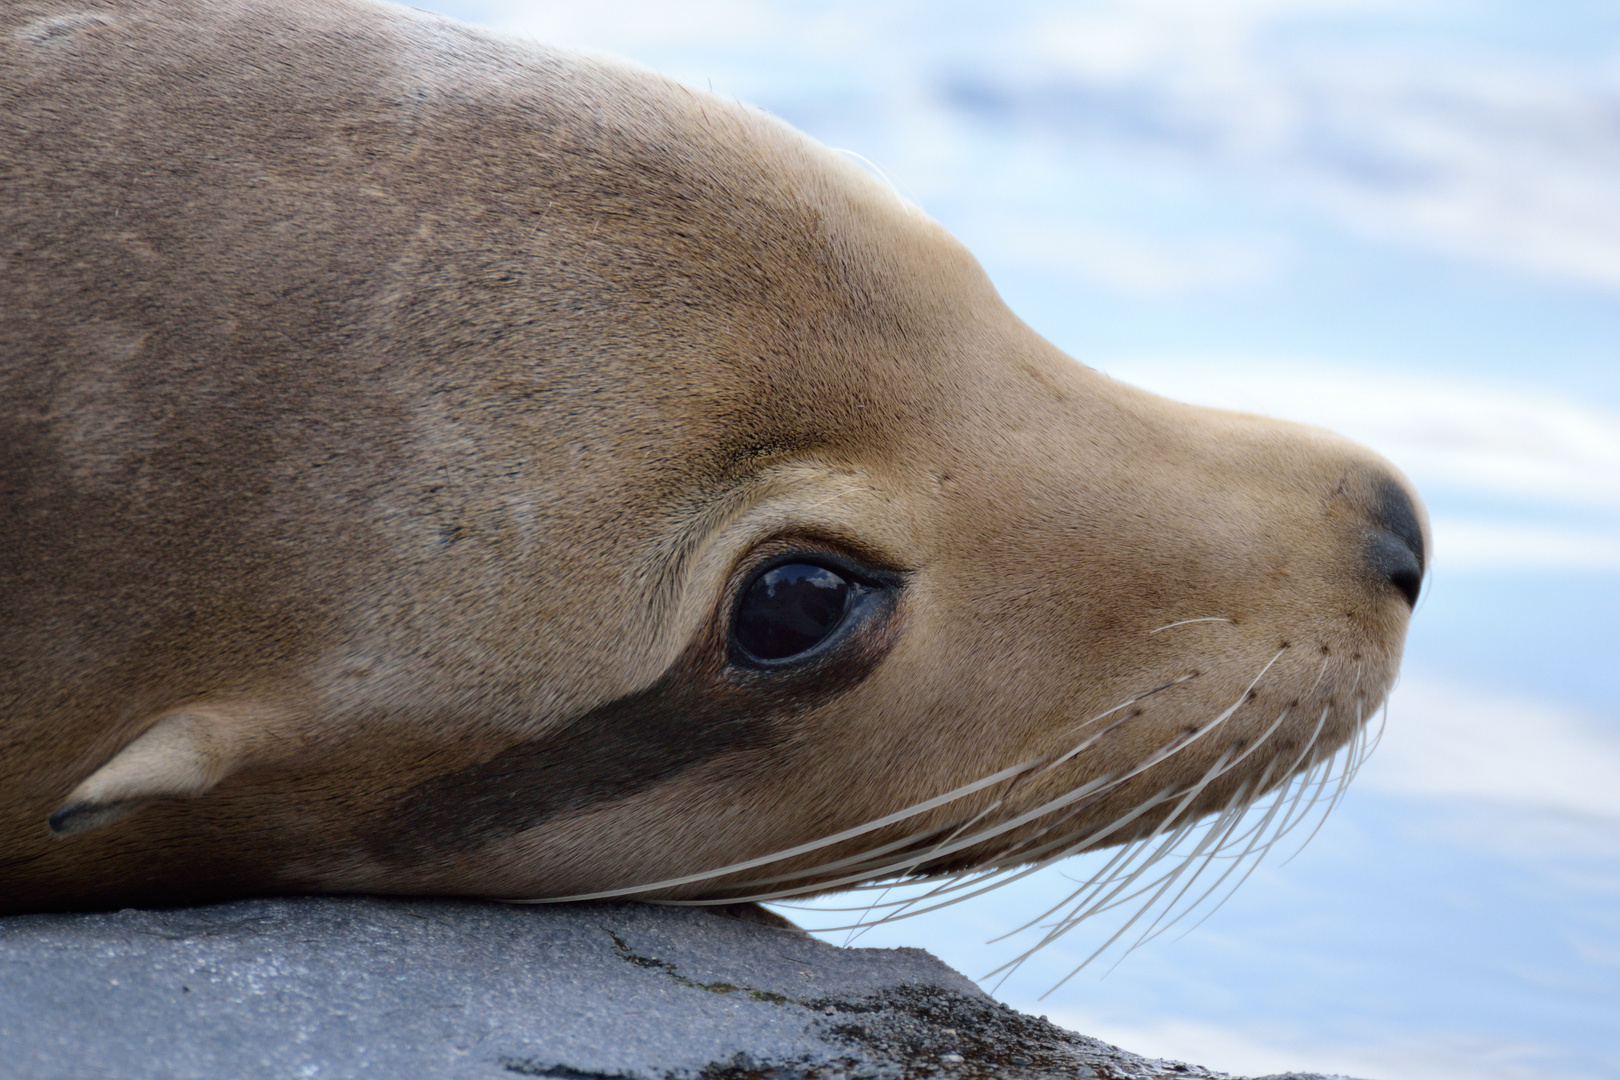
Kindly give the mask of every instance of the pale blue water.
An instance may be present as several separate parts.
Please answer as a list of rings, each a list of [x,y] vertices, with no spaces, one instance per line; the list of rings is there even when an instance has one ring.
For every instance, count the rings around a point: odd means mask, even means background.
[[[770,109],[828,143],[871,159],[978,254],[1014,311],[1077,358],[1167,392],[1214,401],[1283,392],[1273,412],[1338,418],[1406,466],[1424,490],[1437,525],[1436,569],[1416,618],[1387,743],[1311,845],[1289,865],[1266,864],[1223,909],[1184,938],[1167,937],[1040,996],[1101,939],[1084,928],[1041,953],[998,991],[1006,1001],[1145,1051],[1253,1073],[1300,1066],[1378,1078],[1620,1078],[1620,311],[1620,9],[1611,3],[1268,2],[796,4],[591,2],[428,3],[447,13],[541,38],[611,51]],[[1009,943],[983,945],[1064,885],[1050,873],[977,902],[867,933],[863,944],[921,944],[976,977],[1014,954]],[[1382,393],[1354,414],[1315,373],[1350,372]],[[1222,371],[1229,388],[1188,383],[1169,360]],[[1451,715],[1450,742],[1419,738]],[[1497,403],[1446,410],[1479,389]],[[1401,408],[1417,409],[1392,430],[1377,427]]]

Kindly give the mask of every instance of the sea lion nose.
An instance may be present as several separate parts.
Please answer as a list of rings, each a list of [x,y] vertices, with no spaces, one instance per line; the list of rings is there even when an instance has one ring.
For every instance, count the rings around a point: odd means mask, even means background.
[[[1376,529],[1366,549],[1366,558],[1374,573],[1391,583],[1405,598],[1410,606],[1415,606],[1424,572],[1425,554],[1422,530],[1412,499],[1399,484],[1387,479],[1378,487],[1372,516]]]

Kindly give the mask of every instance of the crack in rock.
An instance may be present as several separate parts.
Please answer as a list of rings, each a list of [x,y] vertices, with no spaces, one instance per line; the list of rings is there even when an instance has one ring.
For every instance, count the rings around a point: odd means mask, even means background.
[[[322,1076],[367,1080],[491,1080],[529,1076],[569,1080],[1218,1080],[1223,1073],[1139,1057],[996,1003],[961,975],[919,950],[843,949],[775,927],[685,909],[629,904],[527,908],[464,900],[295,896],[188,909],[18,916],[0,922],[0,1038],[6,1080],[116,1075],[126,1080],[270,1080]],[[1330,1080],[1289,1073],[1266,1080]]]
[[[751,999],[777,1004],[802,1004],[787,996],[776,992],[760,990],[721,981],[710,983],[702,983],[680,973],[676,965],[670,962],[638,954],[615,932],[604,927],[614,943],[615,949],[623,959],[635,965],[661,971],[681,985],[719,994],[743,993]]]
[[[742,993],[755,1000],[795,1006],[832,1018],[812,1022],[811,1032],[859,1051],[866,1060],[854,1058],[833,1062],[766,1060],[743,1054],[709,1064],[698,1074],[699,1080],[816,1080],[821,1077],[846,1076],[856,1080],[914,1080],[991,1077],[1001,1080],[1033,1080],[1053,1076],[1084,1080],[1223,1080],[1228,1075],[1181,1063],[1140,1058],[1099,1040],[1076,1034],[988,999],[928,985],[894,987],[853,999],[831,996],[802,999],[723,981],[705,983],[683,974],[675,963],[637,952],[616,931],[603,926],[621,960],[662,973],[680,985],[717,994]],[[616,1075],[588,1073],[566,1066],[537,1066],[523,1062],[528,1075],[558,1076],[564,1080],[618,1080]],[[664,1080],[678,1080],[676,1073],[667,1073]]]

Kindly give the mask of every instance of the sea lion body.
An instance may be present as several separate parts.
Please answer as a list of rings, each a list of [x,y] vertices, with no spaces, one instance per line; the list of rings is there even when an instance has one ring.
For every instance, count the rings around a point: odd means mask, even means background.
[[[766,115],[613,63],[520,44],[420,12],[359,2],[26,2],[0,12],[0,746],[0,910],[158,904],[297,890],[561,897],[664,883],[653,896],[715,899],[757,893],[764,878],[817,888],[877,867],[861,851],[929,851],[931,867],[1017,864],[1058,840],[1115,843],[1255,796],[1347,741],[1392,683],[1424,553],[1422,506],[1387,462],[1324,431],[1170,403],[1075,364],[1010,314],[970,255],[931,220],[845,161]],[[779,566],[816,565],[845,578],[856,601],[822,645],[778,664],[741,650],[736,631],[752,581]],[[666,884],[843,834],[851,838],[722,877]],[[969,847],[940,843],[969,822],[1006,826]]]

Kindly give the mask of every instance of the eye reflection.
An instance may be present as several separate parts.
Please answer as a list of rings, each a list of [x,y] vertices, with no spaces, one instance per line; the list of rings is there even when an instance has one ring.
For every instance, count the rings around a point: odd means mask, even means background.
[[[736,611],[734,633],[737,642],[751,655],[762,660],[782,660],[807,651],[828,637],[844,620],[852,590],[849,580],[827,567],[806,563],[788,563],[774,567],[757,577],[746,590]]]

